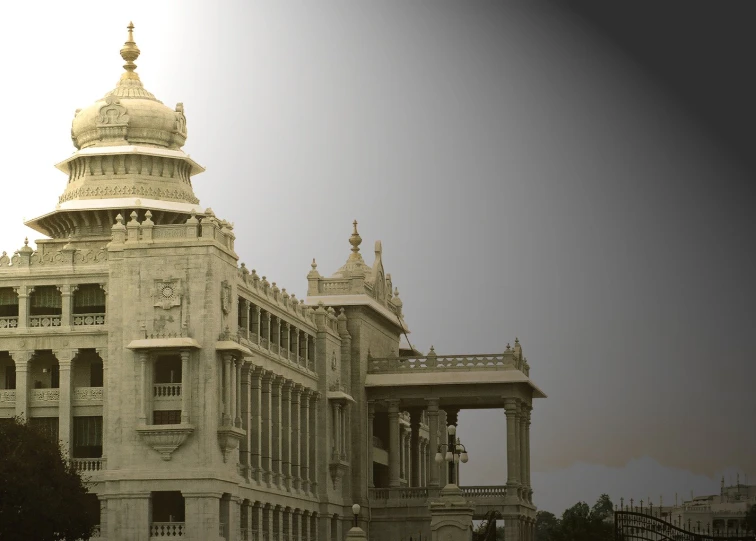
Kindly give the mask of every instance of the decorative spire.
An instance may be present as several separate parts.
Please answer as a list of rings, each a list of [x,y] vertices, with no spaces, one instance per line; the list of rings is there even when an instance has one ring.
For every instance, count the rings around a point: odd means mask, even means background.
[[[350,237],[349,241],[352,246],[351,251],[355,254],[359,252],[359,247],[362,241],[362,239],[359,234],[357,228],[358,222],[354,219],[353,226],[353,232]]]
[[[134,62],[140,55],[140,51],[134,42],[133,33],[134,26],[132,21],[127,27],[128,31],[128,36],[123,48],[120,51],[121,56],[126,63],[123,67],[126,71],[121,78],[122,80],[129,79],[139,79],[138,75],[135,73],[136,65]]]

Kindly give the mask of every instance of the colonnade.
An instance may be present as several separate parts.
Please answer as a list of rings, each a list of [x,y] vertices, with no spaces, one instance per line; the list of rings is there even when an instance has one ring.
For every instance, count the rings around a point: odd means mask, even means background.
[[[318,391],[294,382],[282,376],[245,361],[230,353],[222,355],[223,383],[221,425],[240,428],[246,431],[246,436],[241,441],[239,453],[241,465],[248,479],[290,491],[294,490],[312,493],[316,492],[317,480],[314,464],[318,464],[318,450],[316,444],[319,428],[317,409],[321,396]]]
[[[257,501],[243,500],[240,507],[242,539],[259,540],[319,541],[318,523],[320,517],[318,513],[297,508],[285,507]]]

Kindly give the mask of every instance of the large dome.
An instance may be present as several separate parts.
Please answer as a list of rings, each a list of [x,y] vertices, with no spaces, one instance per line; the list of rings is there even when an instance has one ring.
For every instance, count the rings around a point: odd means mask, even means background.
[[[145,89],[137,73],[134,61],[141,54],[133,39],[133,24],[129,24],[128,38],[120,52],[126,63],[123,67],[126,71],[122,75],[116,88],[107,93],[104,97],[88,107],[76,111],[72,126],[71,136],[77,150],[93,147],[132,145],[149,146],[177,150],[183,146],[186,140],[186,119],[183,112],[183,106],[180,102],[174,110],[166,106]]]

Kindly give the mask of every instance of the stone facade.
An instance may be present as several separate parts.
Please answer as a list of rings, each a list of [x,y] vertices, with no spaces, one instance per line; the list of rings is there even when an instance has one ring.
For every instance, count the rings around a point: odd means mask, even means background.
[[[199,540],[343,541],[353,523],[352,504],[363,506],[357,522],[372,541],[431,538],[431,505],[444,486],[458,484],[458,468],[434,458],[458,443],[447,437],[447,425],[455,425],[460,408],[502,408],[507,418],[506,487],[460,487],[478,519],[494,507],[502,512],[511,539],[532,540],[535,511],[530,484],[529,428],[533,399],[546,396],[532,383],[519,340],[498,355],[426,356],[402,344],[408,330],[399,293],[383,266],[381,243],[376,242],[372,267],[364,263],[356,221],[350,238],[351,252],[345,265],[330,277],[321,276],[314,260],[308,276],[308,297],[300,300],[239,262],[232,225],[199,206],[190,178],[204,170],[180,150],[187,136],[183,104],[170,109],[145,90],[135,70],[139,53],[130,28],[122,53],[126,69],[116,88],[92,106],[76,112],[71,135],[77,151],[58,166],[69,178],[56,209],[26,224],[49,238],[0,257],[0,418],[22,415],[60,440],[76,465],[92,483],[92,504],[101,507],[100,537],[137,541],[168,536]]]

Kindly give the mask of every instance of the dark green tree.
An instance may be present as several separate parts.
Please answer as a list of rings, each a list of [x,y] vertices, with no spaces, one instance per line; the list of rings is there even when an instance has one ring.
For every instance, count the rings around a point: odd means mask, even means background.
[[[538,511],[536,514],[535,537],[535,541],[557,541],[561,529],[560,520],[552,513],[545,511]]]
[[[24,540],[51,541],[89,539],[100,518],[90,504],[91,498],[82,480],[64,456],[59,445],[18,418],[0,421],[0,539],[4,541],[20,541]]]
[[[745,526],[747,533],[752,533],[756,534],[756,505],[752,505],[746,513],[745,518]]]

